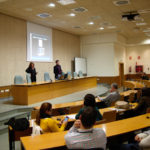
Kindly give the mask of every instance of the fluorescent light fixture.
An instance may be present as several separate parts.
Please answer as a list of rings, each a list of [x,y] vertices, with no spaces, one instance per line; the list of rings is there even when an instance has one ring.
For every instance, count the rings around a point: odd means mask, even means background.
[[[87,24],[92,25],[94,24],[94,22],[90,22]]]
[[[150,13],[150,9],[146,9],[144,10],[139,10],[138,13],[142,14],[146,13]]]
[[[76,3],[75,0],[58,0],[56,1],[62,5],[67,5]]]
[[[150,28],[146,28],[148,29],[144,29],[143,32],[146,32],[144,33],[150,32]]]
[[[108,26],[107,28],[110,29],[114,29],[118,27],[114,26]]]
[[[73,17],[77,15],[75,13],[71,13],[70,12],[69,16]]]
[[[142,26],[147,25],[147,23],[143,22],[139,23],[136,23],[137,26]]]
[[[144,44],[150,44],[150,39],[146,39],[148,40],[144,40],[143,43]]]
[[[103,30],[104,30],[104,27],[101,27],[98,29]]]
[[[51,7],[55,7],[55,4],[53,3],[51,3],[47,6]]]
[[[150,33],[145,33],[146,36],[150,36]]]

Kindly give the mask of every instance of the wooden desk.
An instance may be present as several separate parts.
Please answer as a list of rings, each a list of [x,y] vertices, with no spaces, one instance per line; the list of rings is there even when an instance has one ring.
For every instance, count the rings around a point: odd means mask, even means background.
[[[145,85],[139,82],[133,81],[125,81],[124,83],[124,87],[129,88],[133,90],[136,88],[143,88],[144,86]]]
[[[53,109],[64,108],[75,106],[79,106],[83,105],[83,100],[79,100],[81,101],[69,102],[67,103],[53,104]],[[131,93],[135,93],[136,95],[137,91],[138,90],[128,90],[130,91],[121,92],[120,95],[123,95],[125,97],[129,96]],[[40,108],[40,106],[38,106],[33,108],[36,110],[39,110]],[[101,101],[97,98],[96,97],[96,102],[100,102]],[[99,98],[103,98],[105,97],[101,97]]]
[[[122,120],[109,123],[98,125],[94,126],[94,128],[102,128],[106,133],[107,138],[123,134],[131,132],[145,128],[150,126],[150,119],[146,119],[148,115],[150,118],[150,114],[146,114],[144,115]],[[49,133],[45,134],[32,137],[33,136],[23,137],[21,138],[21,142],[25,150],[34,150],[55,148],[63,146],[65,146],[65,141],[64,136],[66,135],[67,131],[63,131],[65,132]]]
[[[119,94],[125,96],[123,97],[127,97],[132,93],[133,93],[137,94],[137,90],[130,90],[122,92]]]
[[[86,78],[82,78],[76,79],[53,82],[52,83],[46,82],[35,83],[18,85],[12,85],[12,95],[14,98],[13,104],[23,105],[27,105],[51,99],[57,97],[63,96],[69,94],[79,91],[84,90],[98,86],[97,85],[97,77],[84,77]]]
[[[142,81],[147,88],[150,88],[150,80],[142,80]]]
[[[70,116],[74,116],[78,113],[73,113],[75,114],[70,114],[66,115],[68,114],[58,116],[54,116],[53,119],[57,120],[58,118],[62,120],[67,116],[69,117]],[[113,107],[103,108],[104,109],[99,109],[100,113],[103,115],[104,112],[110,111],[116,108],[114,107],[116,106],[111,106]],[[130,103],[131,106],[130,109],[135,109],[135,107],[139,104],[137,103]],[[124,109],[120,109],[120,111],[117,111],[118,114],[123,112],[128,111]],[[70,119],[67,121],[71,122],[75,121],[75,119]]]

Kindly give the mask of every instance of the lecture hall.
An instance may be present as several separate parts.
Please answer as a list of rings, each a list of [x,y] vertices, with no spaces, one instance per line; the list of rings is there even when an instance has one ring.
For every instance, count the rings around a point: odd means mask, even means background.
[[[150,0],[0,0],[0,150],[150,150]]]

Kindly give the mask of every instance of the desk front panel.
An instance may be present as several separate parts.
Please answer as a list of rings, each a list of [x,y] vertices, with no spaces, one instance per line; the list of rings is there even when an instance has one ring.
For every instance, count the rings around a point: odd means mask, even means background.
[[[98,86],[97,85],[97,78],[95,77],[88,77],[84,78],[76,79],[65,81],[57,82],[41,84],[36,84],[13,85],[12,88],[14,100],[14,104],[25,105],[33,104],[39,102],[62,96],[73,93],[79,91],[84,90]]]

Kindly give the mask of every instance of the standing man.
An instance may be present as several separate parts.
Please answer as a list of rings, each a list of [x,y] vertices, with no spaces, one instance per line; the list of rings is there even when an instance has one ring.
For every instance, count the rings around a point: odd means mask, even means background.
[[[55,79],[57,79],[58,80],[61,76],[62,75],[62,71],[61,67],[59,63],[59,60],[56,60],[56,66],[55,64],[54,69]]]

